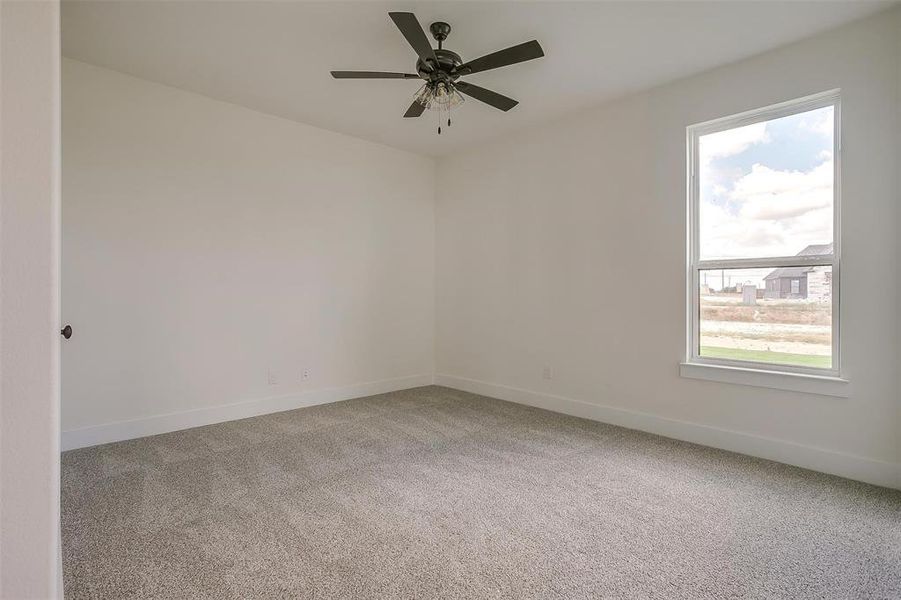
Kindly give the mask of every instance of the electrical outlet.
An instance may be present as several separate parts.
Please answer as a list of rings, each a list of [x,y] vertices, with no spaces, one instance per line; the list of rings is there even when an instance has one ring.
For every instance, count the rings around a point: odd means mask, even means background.
[[[270,368],[268,371],[268,381],[269,385],[278,385],[279,381],[278,380],[278,375],[275,371]]]
[[[542,371],[542,375],[543,379],[548,380],[554,379],[553,378],[553,372],[551,368],[552,367],[545,366]]]
[[[303,369],[301,373],[301,379],[302,381],[306,381],[310,379],[311,375],[311,373],[310,369]]]

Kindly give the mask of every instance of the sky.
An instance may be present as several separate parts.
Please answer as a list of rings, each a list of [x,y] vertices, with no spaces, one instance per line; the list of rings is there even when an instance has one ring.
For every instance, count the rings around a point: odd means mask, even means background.
[[[700,228],[700,259],[708,259],[794,256],[810,244],[829,244],[832,240],[833,218],[833,121],[834,109],[830,106],[811,111],[702,136],[699,140]]]

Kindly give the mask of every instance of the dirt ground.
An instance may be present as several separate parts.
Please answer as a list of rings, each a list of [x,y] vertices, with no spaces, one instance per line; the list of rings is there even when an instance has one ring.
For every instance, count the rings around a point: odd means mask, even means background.
[[[830,325],[832,308],[831,303],[811,302],[804,300],[757,300],[755,305],[743,305],[739,295],[729,296],[702,296],[701,301],[701,320],[789,324]]]
[[[701,345],[802,354],[821,355],[831,355],[831,330],[832,308],[830,303],[801,300],[758,300],[755,305],[743,305],[739,295],[730,296],[719,295],[701,297],[701,319],[700,323]]]

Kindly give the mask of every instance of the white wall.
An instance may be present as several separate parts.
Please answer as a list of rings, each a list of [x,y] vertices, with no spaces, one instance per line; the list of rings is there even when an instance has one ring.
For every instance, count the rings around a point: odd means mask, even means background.
[[[434,160],[256,112],[75,61],[63,59],[63,316],[75,329],[62,354],[63,442],[69,447],[146,434],[322,401],[429,383],[433,372],[434,274]],[[267,383],[270,368],[278,375],[278,385]],[[311,378],[300,380],[306,368]]]
[[[0,197],[0,403],[0,598],[51,598],[60,596],[59,541],[59,169],[59,6],[57,2],[0,2]]]
[[[899,487],[898,300],[892,292],[899,289],[897,226],[899,222],[896,131],[899,64],[898,9],[754,58],[681,80],[441,161],[438,174],[437,241],[437,382],[549,407]],[[852,385],[849,399],[685,379],[678,376],[685,345],[685,129],[687,125],[834,88],[843,91],[843,360]],[[544,366],[553,368],[553,380],[542,379]]]

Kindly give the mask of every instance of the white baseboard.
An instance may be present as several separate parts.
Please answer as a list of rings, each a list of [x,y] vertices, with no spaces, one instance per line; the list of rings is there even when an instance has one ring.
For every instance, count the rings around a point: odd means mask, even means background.
[[[887,462],[790,442],[627,410],[554,395],[547,394],[449,375],[435,374],[435,384],[482,395],[660,435],[676,439],[740,453],[891,488],[901,489],[901,464]]]
[[[433,375],[427,374],[356,384],[343,387],[317,390],[288,395],[269,397],[214,407],[201,408],[138,419],[118,422],[65,431],[61,435],[61,447],[63,451],[142,437],[294,409],[429,385],[433,383]]]

